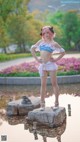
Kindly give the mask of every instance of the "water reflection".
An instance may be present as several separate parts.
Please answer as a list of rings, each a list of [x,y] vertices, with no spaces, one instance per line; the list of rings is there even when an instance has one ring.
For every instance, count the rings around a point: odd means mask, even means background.
[[[71,106],[72,105],[68,104],[68,116],[71,116]]]
[[[40,96],[40,86],[36,85],[37,86],[32,85],[28,86],[29,85],[23,86],[17,86],[13,85],[15,86],[9,85],[11,86],[4,85],[0,85],[0,108],[1,108],[5,107],[7,103],[11,100],[13,100],[21,98],[23,96]],[[76,97],[76,96],[80,96],[80,84],[66,84],[62,85],[59,85],[59,88],[60,94],[64,94],[68,95],[66,94],[72,95]],[[47,90],[48,94],[47,92],[46,97],[52,96],[53,94],[53,93],[51,85],[49,85],[47,86]]]
[[[6,110],[4,109],[0,109],[0,125],[2,125],[3,121],[7,121]]]
[[[9,97],[17,95],[17,96],[24,95],[32,96],[32,95],[36,96],[40,95],[40,86],[36,85],[37,86],[33,85],[29,85],[19,86],[13,85],[15,86],[9,85],[11,86],[4,85],[0,85],[0,97],[4,95],[9,96]],[[65,84],[63,85],[59,85],[60,90],[59,88],[60,94],[67,94],[72,95],[72,94],[76,96],[80,96],[80,84]],[[47,90],[51,96],[53,93],[52,86],[50,85],[48,85],[47,88]]]
[[[31,124],[27,124],[25,120],[26,117],[24,116],[25,117],[20,116],[16,117],[6,117],[6,116],[3,110],[2,109],[2,113],[0,113],[0,132],[1,136],[2,134],[7,135],[8,139],[8,141],[6,142],[14,142],[14,138],[15,140],[15,142],[19,141],[20,142],[26,141],[35,142],[35,138],[36,140],[37,138],[38,142],[57,142],[61,141],[62,142],[72,141],[73,142],[80,141],[80,133],[79,135],[80,127],[80,117],[79,113],[80,105],[80,97],[75,97],[68,94],[64,94],[60,96],[60,106],[64,106],[66,108],[67,118],[65,122],[60,126],[54,129],[37,126],[37,129],[35,133],[35,130]],[[46,99],[46,106],[51,106],[53,102],[52,100],[54,99],[54,95],[47,98]],[[69,111],[71,111],[71,116],[68,115]]]
[[[59,126],[55,128],[51,128],[46,126],[40,125],[39,125],[35,122],[33,122],[33,125],[29,123],[25,123],[25,129],[29,129],[29,132],[32,133],[33,133],[35,141],[37,138],[38,140],[38,134],[42,136],[43,140],[43,142],[47,142],[47,137],[51,137],[52,138],[56,137],[58,142],[61,142],[61,136],[64,132],[66,128],[66,117],[64,121],[60,126]]]
[[[7,117],[7,120],[9,125],[13,125],[24,124],[24,129],[30,131],[28,132],[33,133],[35,141],[36,140],[38,139],[38,135],[41,135],[43,140],[43,142],[47,142],[47,137],[51,137],[52,138],[56,137],[57,141],[60,142],[61,142],[61,135],[65,132],[66,126],[66,117],[63,123],[59,126],[55,128],[51,128],[47,126],[40,125],[36,125],[36,122],[33,123],[33,125],[27,122],[26,120],[26,116],[16,116],[18,117],[15,116],[13,117]]]
[[[59,96],[60,106],[67,108],[66,109],[67,117],[66,121],[62,125],[57,128],[53,129],[41,127],[37,127],[36,133],[35,130],[32,125],[26,123],[25,119],[25,115],[24,117],[6,117],[4,108],[7,106],[3,107],[2,111],[0,108],[0,138],[2,134],[3,135],[7,135],[7,140],[6,142],[27,142],[25,141],[35,142],[36,140],[39,142],[54,142],[73,142],[80,141],[80,114],[79,116],[80,108],[80,84],[72,84],[70,85],[60,85],[60,93],[63,94]],[[37,87],[31,86],[28,87],[28,86],[6,86],[6,89],[3,85],[3,87],[0,87],[0,93],[1,97],[0,100],[0,105],[4,106],[4,98],[6,103],[11,96],[12,100],[14,95],[16,99],[26,94],[27,95],[34,95],[34,93],[36,97],[39,92],[40,86],[35,86]],[[46,98],[46,106],[51,107],[49,106],[53,106],[54,100],[54,95],[50,95],[50,96]],[[48,86],[48,87],[51,92],[51,86]],[[59,133],[61,135],[58,135]],[[1,138],[0,140],[1,142]],[[57,133],[58,131],[58,134]]]
[[[26,116],[18,116],[8,117],[7,115],[7,118],[8,124],[13,125],[24,124],[25,122],[25,120]]]
[[[26,130],[30,132],[28,133],[33,133],[34,137],[34,140],[37,140],[38,139],[38,135],[41,135],[42,137],[43,142],[47,142],[47,138],[50,137],[51,138],[55,138],[56,136],[57,141],[60,142],[61,142],[61,135],[65,132],[66,126],[66,117],[63,123],[61,124],[60,125],[60,126],[53,128],[51,128],[47,126],[40,125],[36,125],[36,122],[33,123],[33,125],[27,122],[26,120],[26,116],[17,116],[9,117],[4,114],[6,113],[3,113],[3,109],[1,113],[2,114],[4,115],[1,115],[0,114],[0,119],[1,121],[0,122],[1,126],[4,122],[4,121],[8,122],[8,125],[12,125],[13,126],[14,125],[16,129],[17,125],[22,124],[24,125],[24,130]],[[16,135],[16,130],[14,132]],[[5,127],[6,129],[6,124]]]

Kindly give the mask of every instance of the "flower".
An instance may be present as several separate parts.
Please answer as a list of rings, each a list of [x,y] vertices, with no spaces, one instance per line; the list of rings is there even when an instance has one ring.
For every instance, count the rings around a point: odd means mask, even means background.
[[[33,62],[25,62],[21,64],[14,66],[9,67],[1,71],[0,70],[0,74],[8,74],[12,73],[27,72],[32,72],[37,73],[38,71],[38,69],[39,63],[35,61]],[[61,59],[58,61],[57,60],[58,68],[58,72],[63,72],[75,70],[73,71],[80,71],[80,59],[74,58],[63,58]]]

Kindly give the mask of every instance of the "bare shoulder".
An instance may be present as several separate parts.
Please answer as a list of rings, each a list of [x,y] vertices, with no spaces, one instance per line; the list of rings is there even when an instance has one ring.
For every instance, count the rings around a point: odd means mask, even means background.
[[[35,46],[39,46],[39,45],[42,41],[42,39],[38,41],[35,45]]]
[[[58,43],[54,41],[53,44],[53,46],[57,48],[61,48],[61,47]]]
[[[53,42],[53,46],[55,47],[56,51],[60,52],[61,53],[65,53],[65,51],[57,42]]]
[[[39,44],[43,41],[41,40],[37,41],[34,45],[31,46],[31,50],[36,50],[34,49],[38,48]]]

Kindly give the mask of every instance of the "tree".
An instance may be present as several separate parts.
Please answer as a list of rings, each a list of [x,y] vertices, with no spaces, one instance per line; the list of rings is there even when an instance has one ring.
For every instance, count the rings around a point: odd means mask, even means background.
[[[62,22],[64,15],[65,14],[61,11],[58,11],[54,13],[49,13],[47,16],[47,22],[54,25],[60,26]]]
[[[75,11],[70,11],[66,13],[64,17],[63,24],[62,22],[64,33],[64,37],[66,38],[64,38],[66,45],[66,47],[72,48],[76,46],[77,39],[79,35],[79,31],[78,33],[79,28],[78,19],[77,12]]]
[[[0,47],[2,47],[5,53],[7,53],[6,48],[9,44],[10,43],[10,39],[5,27],[3,19],[0,17]]]
[[[0,32],[1,30],[0,35],[0,39],[1,43],[0,41],[0,47],[3,47],[5,52],[6,52],[6,48],[10,43],[11,40],[9,35],[7,19],[12,15],[13,17],[14,14],[19,15],[23,15],[24,16],[26,12],[27,8],[27,6],[26,6],[29,1],[30,0],[14,0],[16,1],[8,0],[0,0],[0,22],[1,20],[0,25]]]
[[[7,27],[8,33],[10,36],[12,40],[12,43],[14,43],[18,45],[18,48],[20,52],[25,52],[29,51],[29,47],[29,46],[39,39],[40,37],[38,36],[40,36],[38,32],[40,28],[41,27],[43,27],[39,25],[41,25],[41,22],[37,20],[34,20],[34,18],[31,13],[26,12],[25,15],[18,15],[14,14],[9,16],[7,20]],[[28,48],[26,48],[27,46]]]
[[[9,14],[14,13],[19,14],[20,10],[20,9],[24,9],[24,6],[27,5],[30,0],[13,0],[15,1],[9,0],[0,0],[0,16],[2,17],[3,21],[7,22],[6,21],[6,20]]]
[[[47,15],[47,23],[52,24],[57,34],[56,39],[66,50],[74,50],[77,45],[78,50],[80,46],[80,27],[79,29],[80,25],[80,14],[77,12],[79,11],[71,10],[67,12],[62,13],[64,12],[58,11],[55,13],[54,14],[50,13]]]

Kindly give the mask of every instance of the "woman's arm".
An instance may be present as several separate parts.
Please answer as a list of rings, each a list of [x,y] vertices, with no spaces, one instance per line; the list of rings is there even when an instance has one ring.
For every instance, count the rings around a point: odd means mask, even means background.
[[[65,54],[65,50],[56,42],[55,43],[55,48],[57,49],[54,49],[58,52],[59,56],[55,59],[54,60],[55,62],[61,59]]]
[[[31,54],[32,54],[36,61],[41,62],[40,60],[36,55],[36,50],[38,47],[41,41],[38,41],[36,44],[31,46]]]

